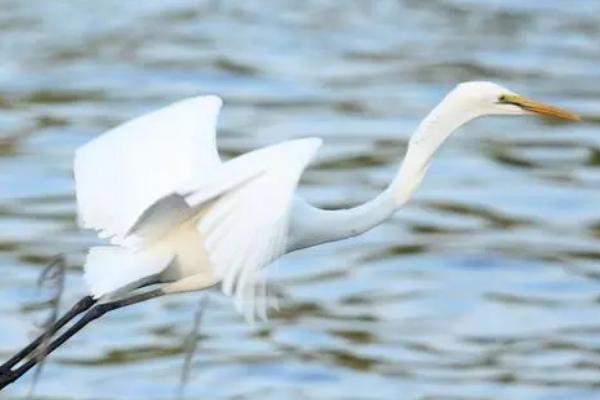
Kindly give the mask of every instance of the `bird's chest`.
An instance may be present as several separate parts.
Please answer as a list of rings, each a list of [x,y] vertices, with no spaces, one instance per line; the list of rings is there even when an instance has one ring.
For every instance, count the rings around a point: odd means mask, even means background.
[[[200,274],[206,275],[209,278],[214,278],[205,244],[207,239],[196,229],[196,220],[190,220],[176,228],[163,239],[161,245],[167,247],[174,255],[174,260],[166,273],[170,279],[177,280],[187,277]]]

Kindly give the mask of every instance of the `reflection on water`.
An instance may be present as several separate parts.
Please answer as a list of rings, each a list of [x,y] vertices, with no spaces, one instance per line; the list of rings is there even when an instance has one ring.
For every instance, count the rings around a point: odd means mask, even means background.
[[[596,0],[547,1],[315,1],[241,2],[180,0],[145,2],[36,2],[0,1],[0,231],[0,357],[5,358],[33,332],[36,277],[47,261],[58,252],[68,254],[66,305],[85,293],[79,266],[93,235],[76,230],[70,158],[75,148],[103,130],[143,112],[190,95],[213,92],[225,97],[219,140],[223,154],[230,156],[276,141],[314,134],[326,139],[317,164],[306,173],[300,191],[315,204],[336,208],[364,201],[383,188],[394,173],[409,136],[419,119],[459,80],[489,79],[543,100],[581,111],[587,122],[576,125],[522,118],[487,119],[475,122],[450,141],[435,162],[416,199],[387,224],[359,238],[290,255],[278,265],[275,281],[281,307],[268,324],[247,327],[225,298],[215,293],[204,321],[203,337],[188,393],[190,399],[597,399],[600,395],[599,243],[600,123],[599,4]],[[198,294],[167,298],[115,313],[78,336],[50,359],[37,392],[49,399],[171,399],[183,361],[184,337],[190,328]],[[7,398],[23,399],[29,386],[25,382],[10,389]]]

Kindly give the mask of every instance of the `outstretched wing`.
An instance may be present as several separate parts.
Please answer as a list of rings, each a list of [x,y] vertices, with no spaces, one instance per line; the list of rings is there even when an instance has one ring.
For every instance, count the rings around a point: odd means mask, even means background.
[[[214,184],[185,194],[185,201],[193,208],[212,200],[211,205],[196,226],[206,239],[205,244],[214,273],[221,279],[224,294],[234,296],[237,310],[244,313],[246,319],[253,320],[256,315],[262,318],[266,317],[266,283],[262,268],[285,252],[290,209],[294,193],[302,172],[313,157],[321,142],[317,137],[286,142],[249,153],[222,165]],[[219,197],[214,200],[217,192]]]
[[[114,242],[121,241],[138,218],[149,206],[164,196],[177,190],[184,182],[209,180],[211,172],[221,164],[216,147],[216,123],[222,100],[213,95],[190,98],[134,119],[103,134],[77,150],[74,163],[79,220],[81,227],[97,229],[101,237],[112,237]]]

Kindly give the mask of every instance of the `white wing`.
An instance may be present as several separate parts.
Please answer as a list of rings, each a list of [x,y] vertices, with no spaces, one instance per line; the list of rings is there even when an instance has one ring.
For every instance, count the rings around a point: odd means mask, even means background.
[[[265,278],[261,269],[285,252],[291,202],[301,174],[322,142],[317,138],[308,138],[282,143],[249,153],[222,165],[213,185],[207,185],[184,196],[186,201],[192,209],[211,200],[219,193],[218,198],[199,222],[197,226],[206,239],[206,247],[212,267],[222,282],[224,294],[235,296],[236,308],[252,321],[257,314],[264,319],[266,312],[266,293]]]
[[[141,214],[157,200],[179,188],[184,182],[208,180],[213,169],[221,164],[216,147],[216,123],[222,100],[216,96],[202,96],[187,99],[142,116],[108,131],[77,150],[74,164],[79,220],[81,227],[97,229],[101,237],[113,237],[113,242],[119,243]]]

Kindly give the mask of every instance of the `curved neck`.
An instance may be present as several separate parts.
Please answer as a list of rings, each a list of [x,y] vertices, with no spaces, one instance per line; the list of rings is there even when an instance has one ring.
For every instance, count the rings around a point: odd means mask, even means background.
[[[326,210],[314,207],[298,197],[294,201],[290,226],[288,246],[288,251],[291,251],[316,245],[359,235],[378,225],[389,217],[397,209],[393,192],[390,187],[373,199],[361,205],[351,208],[332,210]]]
[[[294,210],[290,228],[291,238],[288,247],[290,251],[340,239],[356,236],[380,224],[410,199],[420,184],[426,172],[432,157],[446,139],[459,127],[480,114],[469,110],[463,98],[457,94],[455,90],[446,96],[438,106],[433,109],[421,123],[410,139],[405,157],[396,176],[388,188],[373,199],[359,206],[347,209],[331,210],[318,209],[298,198],[294,204]]]
[[[458,90],[453,90],[425,117],[409,140],[407,151],[401,166],[392,184],[397,207],[404,205],[412,196],[420,184],[428,168],[433,156],[447,138],[461,126],[482,114],[468,106],[464,98],[460,96]]]

